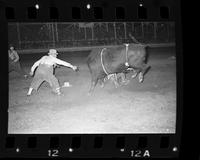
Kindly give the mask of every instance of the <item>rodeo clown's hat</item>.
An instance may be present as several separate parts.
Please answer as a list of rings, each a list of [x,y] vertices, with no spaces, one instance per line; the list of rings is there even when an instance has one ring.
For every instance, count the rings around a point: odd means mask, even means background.
[[[10,50],[11,48],[15,49],[14,45],[10,44],[9,47]]]
[[[49,49],[48,55],[58,55],[58,53],[56,49]]]

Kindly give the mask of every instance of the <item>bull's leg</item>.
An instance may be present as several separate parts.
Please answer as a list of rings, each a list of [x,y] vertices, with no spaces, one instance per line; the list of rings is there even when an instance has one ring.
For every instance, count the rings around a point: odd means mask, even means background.
[[[138,71],[134,70],[133,69],[133,73],[131,77],[133,79],[138,75]]]
[[[115,89],[116,87],[117,89],[120,85],[117,80],[114,80]]]
[[[104,78],[99,80],[101,88],[103,88],[105,85]]]
[[[142,72],[140,72],[138,78],[140,83],[142,83],[144,79],[144,76]]]
[[[131,77],[133,79],[137,76],[138,72],[138,70],[134,68],[128,68],[127,71],[131,71],[131,73],[133,73]]]
[[[103,82],[106,82],[108,80],[108,76],[106,76],[103,78]]]
[[[112,75],[111,79],[114,83],[116,89],[117,88],[120,86],[118,82],[117,74],[113,74],[113,77]]]
[[[88,95],[91,95],[92,94],[95,87],[98,81],[98,79],[96,78],[92,80],[90,89]]]
[[[144,76],[146,72],[150,69],[150,66],[146,65],[145,63],[142,67],[138,77],[140,83],[142,83],[144,80]]]
[[[123,85],[127,85],[128,84],[130,80],[127,80],[126,78],[126,74],[124,73],[119,73],[118,76],[120,78],[117,78],[122,80],[119,82]]]
[[[143,75],[144,75],[148,72],[151,67],[152,66],[146,65],[144,71],[143,70]]]
[[[144,79],[143,69],[141,68],[135,68],[133,71],[133,75],[131,77],[133,80],[138,74],[138,79],[140,83],[142,83]]]

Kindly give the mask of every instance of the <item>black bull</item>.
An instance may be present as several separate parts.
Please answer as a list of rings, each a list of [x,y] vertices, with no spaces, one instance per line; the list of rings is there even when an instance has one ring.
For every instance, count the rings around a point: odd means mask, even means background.
[[[124,73],[128,73],[130,69],[132,69],[138,73],[139,73],[139,79],[141,83],[143,81],[143,77],[144,75],[150,67],[150,66],[147,65],[147,46],[140,44],[130,44],[127,48],[125,45],[113,48],[101,48],[93,49],[87,58],[87,64],[90,71],[92,80],[91,81],[91,87],[89,93],[92,93],[98,81],[99,81],[103,82],[104,78],[109,75],[111,74]]]

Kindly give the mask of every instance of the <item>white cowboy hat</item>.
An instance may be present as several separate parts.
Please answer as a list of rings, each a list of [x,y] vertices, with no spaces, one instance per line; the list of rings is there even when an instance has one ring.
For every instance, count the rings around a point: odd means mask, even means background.
[[[57,55],[58,53],[56,49],[49,49],[49,50],[48,54],[51,55]]]

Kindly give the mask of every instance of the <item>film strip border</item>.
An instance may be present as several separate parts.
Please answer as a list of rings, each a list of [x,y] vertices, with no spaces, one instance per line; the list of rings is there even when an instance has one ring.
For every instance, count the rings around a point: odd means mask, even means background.
[[[169,135],[133,135],[135,136],[129,135],[69,135],[65,136],[61,135],[42,135],[38,136],[32,135],[14,135],[16,136],[9,135],[4,141],[3,156],[10,157],[100,157],[121,158],[126,157],[133,158],[137,157],[144,158],[148,158],[155,157],[153,158],[163,157],[167,158],[174,157],[178,156],[179,149],[176,145],[178,143],[174,135]]]
[[[84,21],[110,21],[110,20],[114,21],[127,20],[125,21],[132,20],[139,20],[143,21],[147,20],[162,21],[175,20],[177,7],[178,7],[176,1],[170,0],[167,1],[163,0],[131,0],[133,1],[128,0],[124,1],[120,0],[113,0],[109,1],[101,0],[97,1],[85,0],[79,2],[78,0],[72,1],[67,1],[61,0],[57,1],[51,0],[47,1],[43,0],[44,1],[35,0],[25,1],[21,3],[13,0],[9,0],[8,2],[3,3],[5,10],[5,17],[10,21],[38,21],[36,20],[43,21]]]
[[[177,131],[176,134],[168,135],[157,135],[159,134],[151,135],[109,135],[111,134],[105,135],[7,135],[7,133],[3,133],[2,141],[0,146],[1,153],[1,157],[114,157],[167,157],[178,157],[179,151],[180,137],[180,127],[178,127],[180,123],[181,117],[178,115],[177,122]],[[104,0],[92,1],[86,0],[81,2],[76,0],[70,1],[61,0],[57,1],[50,0],[48,1],[30,0],[26,1],[20,0],[21,4],[16,0],[5,0],[0,2],[2,10],[3,7],[3,13],[1,10],[1,15],[10,22],[15,21],[19,22],[34,21],[89,21],[142,21],[175,21],[180,20],[179,6],[180,2],[172,0],[164,1],[166,0],[131,0],[126,3],[122,0],[112,0],[108,2]],[[176,114],[180,113],[181,108],[179,106]],[[180,32],[176,32],[179,38],[178,37],[177,42],[180,38]],[[177,43],[177,48],[181,50],[179,43]]]

